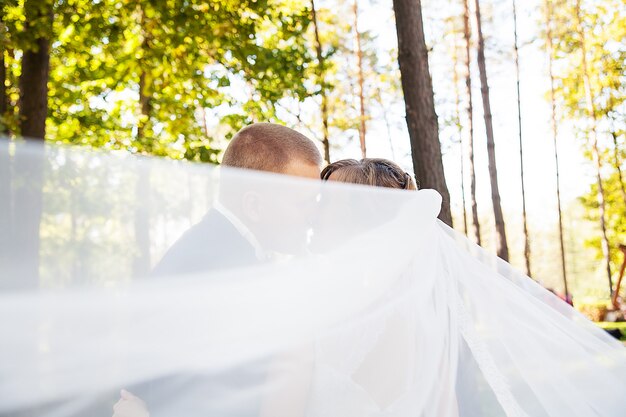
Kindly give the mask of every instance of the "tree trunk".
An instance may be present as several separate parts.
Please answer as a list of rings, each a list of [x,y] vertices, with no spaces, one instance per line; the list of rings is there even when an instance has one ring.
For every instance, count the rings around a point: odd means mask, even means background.
[[[513,17],[514,27],[514,55],[516,71],[516,86],[517,102],[518,122],[519,142],[520,164],[520,175],[521,183],[522,205],[523,228],[524,238],[524,251],[526,274],[528,277],[532,276],[530,262],[530,245],[527,221],[526,198],[524,176],[524,161],[522,131],[521,106],[520,89],[520,78],[519,55],[518,41],[517,24],[517,13],[515,0],[512,0]]]
[[[13,231],[11,251],[17,259],[30,259],[29,263],[20,263],[9,279],[21,288],[38,286],[39,282],[40,256],[40,229],[45,161],[45,153],[43,149],[33,152],[33,145],[28,143],[16,143],[13,164],[14,171],[19,174],[12,190],[13,219],[12,217]],[[49,74],[49,51],[50,39],[43,36],[34,41],[33,45],[23,51],[19,84],[19,119],[21,135],[28,139],[35,139],[40,143],[35,146],[42,146],[45,135],[45,126],[47,114],[47,85]],[[24,5],[25,20],[24,31],[37,30],[41,33],[51,33],[53,11],[51,2],[27,0]]]
[[[8,127],[3,119],[7,116],[8,104],[8,98],[6,88],[6,74],[5,53],[4,49],[0,47],[0,135],[6,135],[8,132]]]
[[[580,36],[581,46],[583,80],[584,86],[587,113],[591,120],[591,146],[593,160],[596,168],[596,178],[598,190],[597,196],[599,207],[600,223],[602,235],[601,244],[604,257],[610,293],[612,296],[613,292],[610,259],[610,247],[607,235],[606,223],[605,193],[601,175],[602,165],[598,144],[597,129],[597,116],[594,97],[590,81],[590,77],[587,59],[587,55],[586,40],[580,12],[580,0],[576,1],[576,14],[578,35]]]
[[[464,33],[465,43],[466,91],[468,101],[467,108],[468,130],[468,156],[469,162],[470,184],[472,215],[472,221],[474,229],[474,235],[476,244],[481,245],[480,228],[477,205],[476,192],[476,183],[474,159],[473,112],[472,88],[471,73],[471,36],[470,21],[469,0],[462,0],[464,5]]]
[[[11,246],[12,226],[12,202],[11,179],[11,158],[9,154],[10,144],[9,140],[4,137],[0,137],[0,270],[4,270],[9,260],[9,250]]]
[[[312,19],[316,44],[315,46],[318,63],[318,84],[320,85],[321,107],[321,111],[323,131],[323,137],[322,141],[324,150],[324,157],[326,162],[330,163],[329,125],[328,118],[328,100],[325,81],[325,61],[322,50],[322,47],[319,35],[319,27],[315,5],[315,1],[311,0],[312,14]]]
[[[40,260],[40,227],[43,197],[44,172],[46,163],[43,141],[37,141],[34,145],[28,141],[17,141],[15,145],[15,152],[12,165],[14,176],[12,191],[12,206],[13,210],[11,246],[10,250],[14,263],[17,268],[9,278],[10,286],[21,288],[36,288],[39,284]],[[28,259],[28,262],[19,261]]]
[[[139,107],[140,115],[137,130],[137,141],[142,144],[144,149],[153,149],[146,139],[146,130],[150,124],[150,119],[152,111],[152,92],[150,86],[150,80],[145,66],[144,57],[138,61],[139,75]],[[150,50],[150,34],[145,31],[146,19],[145,14],[141,6],[138,6],[139,22],[141,29],[142,42],[140,47],[145,56],[146,52]]]
[[[502,260],[509,261],[509,256],[504,221],[501,206],[497,175],[497,170],[495,152],[495,146],[490,105],[489,91],[484,50],[484,39],[482,33],[480,7],[479,0],[475,0],[475,8],[478,39],[478,48],[477,55],[480,77],[482,98],[487,139],[487,146],[492,199],[497,237],[497,254]]]
[[[146,168],[146,172],[137,172],[138,177],[135,187],[137,199],[137,205],[134,212],[134,235],[137,253],[133,261],[133,273],[135,277],[141,277],[147,275],[150,269],[150,249],[149,245],[150,239],[149,214],[146,210],[147,204],[143,204],[150,199],[149,190],[150,184],[149,182],[150,170]],[[146,130],[150,124],[150,119],[152,111],[152,90],[149,86],[149,81],[145,67],[145,63],[140,60],[139,65],[140,74],[139,83],[139,100],[140,118],[137,130],[137,141],[142,144],[144,149],[152,149],[152,145],[148,141],[152,139],[146,137]],[[142,38],[141,48],[145,51],[149,50],[149,36],[144,29],[145,21],[145,15],[140,7],[140,24],[142,27]]]
[[[558,220],[562,276],[565,296],[567,300],[569,295],[566,265],[563,227],[561,199],[560,194],[560,178],[559,161],[557,141],[558,133],[558,128],[556,116],[555,81],[553,71],[553,56],[552,33],[552,5],[551,0],[545,0],[546,10],[546,37],[548,53],[548,66],[550,82],[551,118],[552,135],[553,137],[554,155],[556,172],[556,191],[558,215]]]
[[[450,226],[452,225],[449,193],[446,184],[438,135],[438,123],[434,105],[433,88],[428,63],[428,54],[425,41],[420,0],[394,0],[393,4],[395,16],[399,50],[398,57],[406,109],[407,124],[411,142],[413,165],[418,182],[422,188],[431,188],[436,190],[442,195],[443,203],[439,218]]]
[[[5,54],[5,50],[4,45],[0,42],[0,118],[5,117],[8,106],[8,99],[6,89],[6,80],[7,76],[6,71]],[[0,119],[0,135],[6,134],[7,128],[5,123]],[[4,11],[0,9],[0,27],[4,27]]]
[[[139,96],[140,118],[137,129],[137,140],[141,143],[147,146],[145,139],[146,133],[146,128],[148,125],[151,112],[151,96],[147,93],[146,76],[146,72],[142,69],[140,74],[139,85]]]
[[[45,37],[39,37],[31,48],[24,50],[21,65],[21,75],[19,81],[20,97],[19,110],[20,132],[23,137],[43,140],[45,136],[45,126],[48,108],[47,93],[48,95],[49,62],[50,58],[49,51],[50,40]],[[46,25],[49,30],[52,25],[52,4],[46,1],[46,7],[42,7],[39,1],[33,0],[27,0],[24,6],[26,16],[25,31],[32,30],[33,24]]]
[[[357,0],[354,0],[353,5],[354,24],[355,36],[356,51],[358,71],[358,85],[360,112],[359,135],[362,157],[366,158],[366,117],[364,93],[363,57],[361,45],[361,37],[358,26],[358,9]]]
[[[328,98],[325,92],[322,96],[321,108],[322,114],[323,140],[324,156],[327,163],[331,163],[330,154],[329,130],[328,111]]]
[[[460,154],[461,187],[461,194],[463,218],[464,235],[468,234],[467,212],[466,208],[465,191],[464,149],[463,142],[463,130],[461,122],[460,109],[460,95],[458,85],[459,81],[458,68],[458,46],[456,41],[457,37],[456,29],[453,24],[453,34],[454,38],[453,53],[453,77],[455,101],[455,122],[457,126],[459,138]]]
[[[209,131],[209,127],[208,125],[206,111],[204,107],[205,106],[198,106],[198,109],[202,119],[202,128],[204,136],[208,142],[209,141],[211,140],[211,135]]]

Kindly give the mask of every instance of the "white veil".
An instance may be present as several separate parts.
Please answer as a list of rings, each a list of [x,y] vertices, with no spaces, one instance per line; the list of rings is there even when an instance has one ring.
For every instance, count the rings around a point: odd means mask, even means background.
[[[431,190],[412,192],[313,181],[274,175],[54,146],[37,146],[5,141],[0,144],[0,416],[110,416],[123,388],[135,394],[152,416],[360,416],[455,417],[459,416],[616,417],[626,414],[626,353],[622,346],[559,299],[437,220],[441,197]]]

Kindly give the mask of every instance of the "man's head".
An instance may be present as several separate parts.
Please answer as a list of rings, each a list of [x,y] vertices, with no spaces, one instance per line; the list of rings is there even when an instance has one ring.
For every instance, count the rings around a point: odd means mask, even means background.
[[[318,185],[310,181],[300,181],[269,179],[264,176],[248,175],[242,176],[241,172],[223,170],[221,180],[220,201],[248,227],[265,249],[286,253],[298,252],[306,243],[311,221],[311,212],[314,208],[318,191]],[[240,130],[231,141],[223,156],[222,166],[268,172],[319,180],[322,157],[315,144],[305,136],[287,127],[269,123],[257,123]]]
[[[315,179],[319,178],[320,168],[322,160],[321,155],[315,144],[305,136],[285,126],[269,123],[256,123],[242,129],[233,137],[224,154],[222,164],[226,166],[299,176]]]

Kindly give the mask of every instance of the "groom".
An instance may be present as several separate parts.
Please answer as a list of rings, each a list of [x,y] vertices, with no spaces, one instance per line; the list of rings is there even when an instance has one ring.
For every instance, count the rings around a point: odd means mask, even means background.
[[[273,219],[255,213],[253,204],[247,204],[247,200],[254,199],[254,193],[261,200],[269,194],[255,189],[249,177],[241,178],[241,173],[225,170],[222,174],[220,198],[202,220],[190,229],[172,246],[154,269],[152,275],[156,276],[179,275],[253,264],[264,260],[267,250],[282,250],[281,246],[290,246],[285,242],[278,242],[277,237],[288,235],[284,221],[289,212],[284,214],[274,230],[267,230]],[[233,168],[262,171],[312,179],[320,179],[321,155],[315,144],[305,136],[285,126],[269,123],[256,123],[242,129],[233,138],[226,149],[223,157],[222,166]],[[289,207],[275,207],[275,209],[288,211]],[[243,189],[247,182],[249,189]]]
[[[167,252],[154,269],[152,275],[163,276],[199,273],[232,267],[249,265],[263,261],[268,250],[281,251],[297,246],[294,230],[298,230],[303,223],[301,207],[290,206],[294,189],[288,187],[279,202],[273,200],[276,182],[272,182],[272,189],[264,193],[262,188],[268,186],[262,177],[246,175],[243,171],[225,169],[221,173],[219,198],[202,220],[187,231]],[[233,138],[224,153],[222,167],[261,171],[319,180],[320,176],[321,156],[315,144],[305,136],[285,126],[268,123],[256,123],[242,129]],[[147,417],[149,413],[144,398],[163,412],[167,409],[167,400],[174,392],[179,397],[181,388],[189,384],[188,398],[194,399],[203,398],[205,403],[189,414],[206,416],[213,415],[231,415],[219,411],[221,384],[245,392],[247,383],[257,384],[267,378],[264,364],[261,360],[259,369],[253,374],[231,372],[214,376],[213,380],[193,375],[172,375],[148,384],[130,387],[138,396],[122,389],[120,400],[115,404],[113,417]],[[259,414],[259,398],[248,398],[249,404],[239,408],[233,413],[238,417],[253,417]],[[246,203],[249,198],[254,199],[257,206],[264,205],[265,209],[258,213]],[[198,405],[190,402],[189,406]]]

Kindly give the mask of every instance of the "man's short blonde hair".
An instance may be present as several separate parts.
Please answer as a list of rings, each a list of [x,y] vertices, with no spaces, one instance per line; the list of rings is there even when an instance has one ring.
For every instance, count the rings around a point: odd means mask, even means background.
[[[281,125],[269,123],[256,123],[242,129],[233,137],[224,154],[222,164],[226,166],[271,172],[282,173],[291,162],[303,162],[313,165],[320,166],[322,161],[321,155],[315,144],[307,137],[292,129]]]

